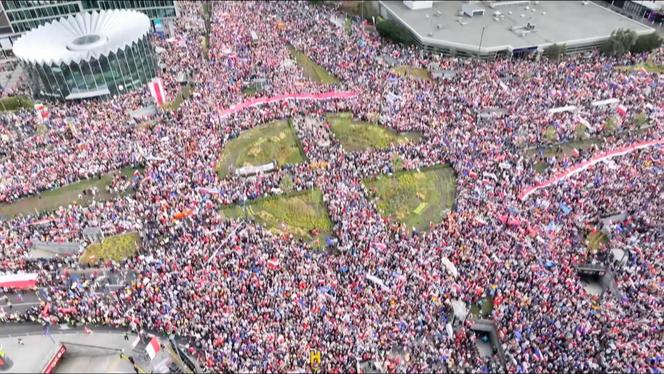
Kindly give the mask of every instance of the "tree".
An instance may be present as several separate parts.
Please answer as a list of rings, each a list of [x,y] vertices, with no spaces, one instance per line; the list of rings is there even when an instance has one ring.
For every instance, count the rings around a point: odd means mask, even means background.
[[[636,42],[637,36],[635,32],[630,30],[619,29],[613,32],[608,40],[602,45],[601,50],[605,55],[612,56],[618,56],[623,54],[629,51]]]
[[[641,53],[650,51],[659,48],[662,44],[663,39],[660,35],[655,32],[649,34],[641,35],[635,41],[630,50],[633,53]]]
[[[391,20],[382,20],[377,22],[376,28],[380,35],[394,42],[399,43],[408,44],[412,44],[414,41],[413,37],[409,30],[402,26],[398,21],[390,19]]]
[[[562,45],[554,44],[544,49],[543,53],[543,57],[544,56],[551,60],[557,60],[561,58],[564,54],[566,50],[566,46],[564,44]]]

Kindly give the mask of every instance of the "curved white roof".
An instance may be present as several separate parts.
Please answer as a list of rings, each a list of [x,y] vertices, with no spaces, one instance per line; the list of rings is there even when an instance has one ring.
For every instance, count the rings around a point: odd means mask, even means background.
[[[49,23],[40,26],[28,32],[15,42],[13,46],[13,52],[19,59],[33,63],[42,64],[54,64],[78,62],[115,52],[137,41],[150,31],[150,22],[148,17],[142,13],[130,10],[106,10],[108,11],[80,13],[61,18]]]

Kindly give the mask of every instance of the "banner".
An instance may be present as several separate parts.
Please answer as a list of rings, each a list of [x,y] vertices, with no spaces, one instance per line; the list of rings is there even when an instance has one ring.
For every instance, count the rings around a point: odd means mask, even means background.
[[[146,352],[152,361],[156,356],[157,354],[160,350],[160,346],[159,342],[156,337],[152,337],[146,348],[145,347]]]
[[[64,354],[67,348],[63,345],[61,345],[52,358],[48,361],[46,365],[42,371],[42,373],[48,374],[52,373],[57,365]]]
[[[159,106],[163,105],[166,101],[165,91],[164,89],[162,80],[159,78],[155,78],[148,83],[150,91],[155,101]]]
[[[234,105],[227,109],[221,111],[219,114],[222,118],[239,112],[245,109],[267,104],[283,101],[298,100],[312,100],[317,101],[339,99],[349,99],[357,96],[357,93],[350,91],[343,91],[339,92],[335,91],[330,92],[314,94],[289,94],[266,98],[254,98]]]
[[[37,273],[19,273],[17,274],[10,274],[0,275],[0,288],[28,289],[36,287],[37,281]]]
[[[518,198],[523,201],[538,190],[546,188],[563,180],[573,176],[600,162],[608,160],[612,158],[625,155],[641,149],[664,144],[664,137],[656,140],[641,142],[615,150],[601,153],[587,161],[581,163],[564,170],[545,181],[541,182],[534,186],[529,187],[524,190]]]

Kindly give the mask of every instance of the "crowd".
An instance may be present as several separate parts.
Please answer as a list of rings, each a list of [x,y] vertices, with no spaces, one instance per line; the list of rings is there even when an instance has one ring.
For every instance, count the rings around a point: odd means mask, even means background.
[[[191,340],[190,353],[210,371],[309,371],[309,352],[321,352],[321,370],[333,372],[355,371],[357,361],[374,360],[390,371],[423,372],[444,370],[481,372],[586,371],[654,372],[661,370],[662,300],[661,282],[664,235],[663,155],[660,147],[645,149],[609,160],[520,201],[520,191],[600,152],[661,136],[664,88],[661,74],[615,70],[614,66],[664,61],[663,51],[612,59],[593,53],[553,61],[501,60],[486,62],[441,57],[386,42],[358,21],[345,30],[329,20],[341,13],[332,7],[299,2],[214,2],[207,53],[202,46],[203,14],[199,3],[183,2],[174,38],[153,38],[165,67],[160,74],[170,95],[178,90],[177,74],[187,72],[195,94],[174,111],[160,110],[148,126],[128,114],[148,101],[147,89],[108,99],[50,105],[46,132],[35,131],[28,111],[1,115],[0,201],[8,202],[132,165],[139,169],[130,179],[116,178],[109,189],[116,197],[86,205],[71,204],[53,211],[7,219],[0,223],[0,272],[38,272],[41,305],[22,313],[0,309],[0,321],[45,321],[111,325],[174,333]],[[425,231],[416,231],[380,214],[361,183],[364,178],[395,172],[395,157],[409,170],[449,163],[457,173],[457,194],[454,211]],[[333,251],[315,251],[297,238],[275,235],[250,222],[221,218],[219,207],[278,193],[283,178],[291,179],[295,190],[321,189],[338,245]],[[33,241],[84,241],[82,229],[99,226],[108,235],[138,230],[142,243],[139,255],[109,266],[116,271],[131,271],[136,277],[118,292],[97,293],[90,284],[72,290],[68,274],[79,267],[76,257],[37,261],[28,255]],[[248,178],[231,175],[221,180],[214,169],[222,147],[245,129],[289,117],[309,162]],[[347,152],[330,131],[326,112],[349,112],[357,119],[374,121],[398,131],[418,131],[422,140],[381,150]],[[490,298],[505,362],[478,354],[471,319],[455,321],[452,303],[459,300],[469,307]],[[284,102],[253,107],[221,119],[219,112],[248,98],[348,89],[359,95],[347,100]],[[575,267],[592,262],[604,264],[615,274],[616,291],[592,297],[583,287]],[[456,71],[445,83],[396,75],[380,57],[389,55],[403,65]],[[331,85],[311,82],[291,57],[290,47],[302,51],[342,81]],[[628,218],[604,227],[609,243],[595,251],[586,249],[586,234],[602,228],[600,218],[624,212]],[[573,151],[547,144],[590,136],[592,145]],[[592,107],[593,102],[617,97],[627,112],[617,115],[614,107]],[[265,79],[268,85],[254,94],[242,93],[252,79]],[[499,108],[502,114],[489,119],[478,118],[488,108]],[[579,111],[550,114],[548,109],[576,105]],[[612,258],[615,248],[627,252],[625,263]],[[368,274],[382,281],[381,285],[367,279]],[[450,260],[459,275],[444,264]]]

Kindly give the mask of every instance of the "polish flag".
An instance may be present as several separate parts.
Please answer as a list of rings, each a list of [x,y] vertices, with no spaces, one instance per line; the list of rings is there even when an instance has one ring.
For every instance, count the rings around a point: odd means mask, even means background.
[[[42,122],[48,119],[49,116],[48,107],[43,104],[39,103],[35,103],[37,104],[34,104],[34,108],[37,113],[39,118]]]
[[[160,346],[159,342],[156,337],[152,337],[150,341],[146,347],[146,352],[150,358],[151,360],[155,358],[157,354],[160,350]]]
[[[627,108],[625,106],[621,105],[619,105],[616,109],[616,111],[619,115],[623,117],[626,116],[627,112]]]
[[[0,288],[27,289],[36,287],[37,279],[37,273],[19,273],[17,274],[10,274],[0,275]]]
[[[267,265],[268,269],[275,271],[279,269],[279,261],[276,259],[272,259],[268,261],[267,260]]]
[[[166,102],[166,98],[162,80],[159,78],[155,78],[148,83],[150,91],[157,104],[161,106]]]

